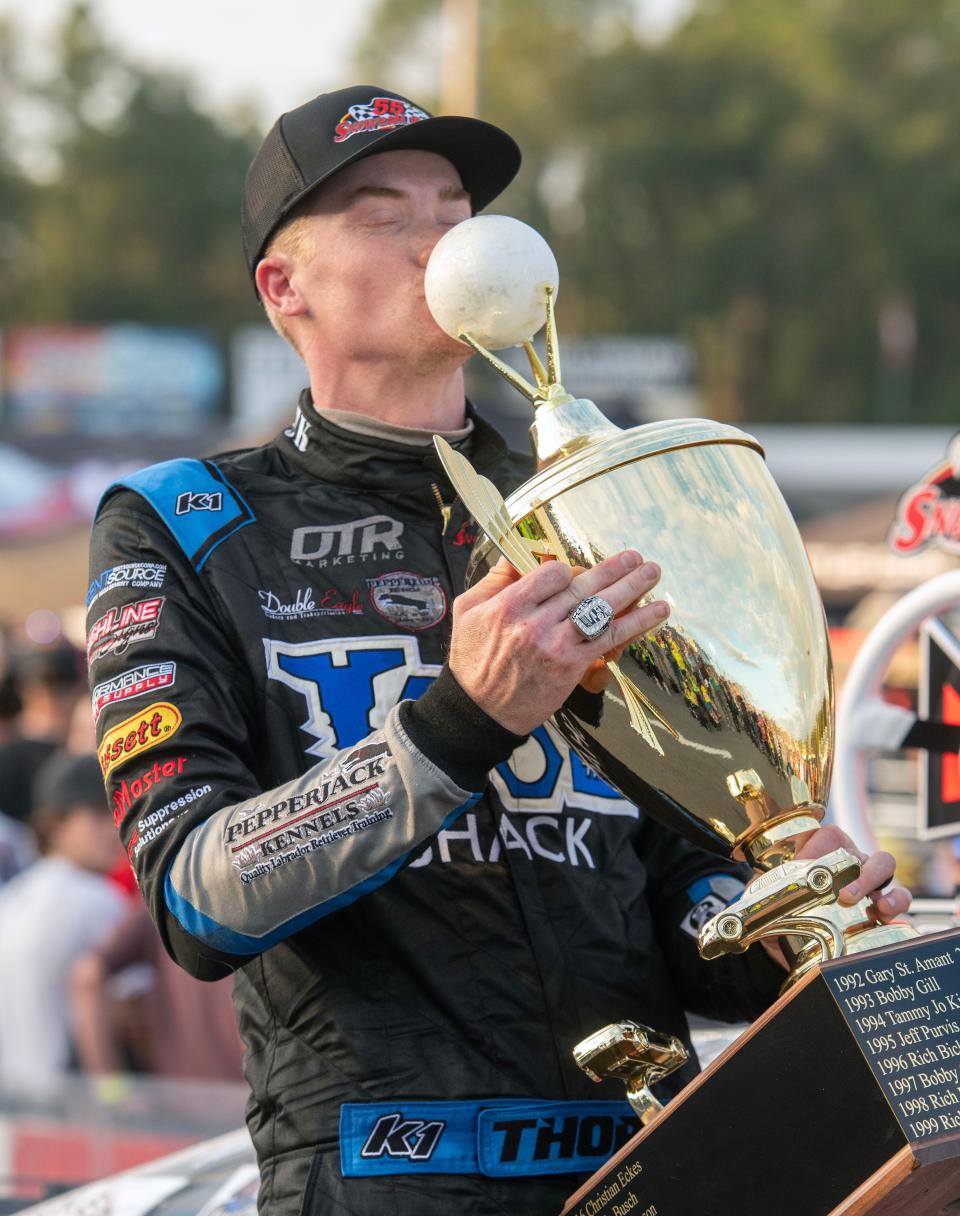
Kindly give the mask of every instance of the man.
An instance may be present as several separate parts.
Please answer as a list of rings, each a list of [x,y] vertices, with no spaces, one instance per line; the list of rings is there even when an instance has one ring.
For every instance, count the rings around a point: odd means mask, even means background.
[[[627,1016],[687,1036],[684,1007],[731,1018],[755,1016],[773,998],[783,973],[764,952],[705,965],[685,924],[703,890],[738,888],[742,873],[659,829],[592,774],[544,723],[601,655],[665,619],[662,600],[636,607],[660,575],[636,553],[618,554],[579,576],[555,562],[521,579],[503,565],[461,596],[472,526],[442,473],[429,439],[440,431],[504,490],[527,477],[531,468],[465,407],[461,369],[469,351],[436,328],[423,300],[423,266],[441,234],[493,199],[515,175],[520,155],[508,135],[473,119],[435,118],[388,90],[363,85],[320,97],[281,117],[253,162],[245,185],[243,234],[249,270],[270,318],[302,355],[309,379],[292,426],[266,447],[209,461],[180,461],[143,471],[105,499],[94,534],[89,648],[103,767],[141,887],[170,952],[192,973],[211,978],[235,967],[235,999],[253,1096],[249,1120],[262,1168],[261,1210],[273,1213],[550,1213],[634,1126],[616,1086],[597,1090],[572,1063],[572,1045],[606,1022]],[[587,642],[568,617],[578,602],[596,592],[621,615],[597,641]],[[864,891],[889,879],[893,863],[881,856],[865,866]]]
[[[69,970],[78,957],[103,940],[123,917],[128,899],[107,876],[119,852],[95,757],[56,752],[36,773],[31,821],[43,856],[7,883],[0,892],[0,973],[3,977],[3,1010],[0,1019],[0,1083],[5,1089],[54,1090],[74,1059],[74,1039],[67,998]]]

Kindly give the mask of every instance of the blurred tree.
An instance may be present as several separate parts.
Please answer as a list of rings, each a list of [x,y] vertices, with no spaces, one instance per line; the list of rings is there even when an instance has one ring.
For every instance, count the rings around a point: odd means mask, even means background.
[[[55,68],[46,80],[20,83],[19,92],[46,110],[56,167],[50,178],[30,188],[30,207],[19,212],[21,262],[11,282],[0,284],[0,314],[7,322],[106,321],[120,319],[205,326],[219,332],[260,315],[246,275],[240,248],[238,213],[243,176],[257,142],[251,117],[230,126],[199,108],[186,78],[136,65],[106,41],[87,4],[74,3],[57,32]]]
[[[480,113],[514,132],[525,152],[525,170],[498,207],[540,227],[557,251],[563,274],[559,307],[564,332],[667,332],[687,336],[698,348],[710,412],[719,417],[810,421],[901,420],[953,421],[960,384],[960,350],[957,346],[960,176],[960,3],[948,0],[697,0],[688,18],[657,44],[641,39],[632,4],[618,0],[485,0],[481,9]],[[380,0],[357,58],[365,76],[399,80],[435,46],[440,0]]]

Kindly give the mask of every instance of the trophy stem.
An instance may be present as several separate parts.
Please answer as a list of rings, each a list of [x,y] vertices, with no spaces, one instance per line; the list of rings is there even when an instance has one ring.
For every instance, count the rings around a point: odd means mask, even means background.
[[[561,375],[559,353],[559,344],[556,323],[554,299],[554,288],[548,284],[545,288],[546,304],[546,319],[545,334],[548,384],[558,386],[561,382]]]
[[[542,393],[511,367],[488,350],[466,331],[460,331],[457,337],[468,345],[487,362],[492,366],[514,387],[526,397],[531,403],[535,404],[542,399]]]

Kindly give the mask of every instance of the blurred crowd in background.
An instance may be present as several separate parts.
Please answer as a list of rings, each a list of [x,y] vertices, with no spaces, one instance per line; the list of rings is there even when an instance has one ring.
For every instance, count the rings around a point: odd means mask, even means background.
[[[98,1075],[123,1071],[192,1079],[241,1080],[241,1046],[233,1018],[229,983],[200,984],[169,961],[138,893],[107,802],[95,746],[84,655],[61,636],[41,644],[9,629],[0,642],[0,978],[0,1089],[9,1094],[55,1092],[67,1073],[76,1070]]]

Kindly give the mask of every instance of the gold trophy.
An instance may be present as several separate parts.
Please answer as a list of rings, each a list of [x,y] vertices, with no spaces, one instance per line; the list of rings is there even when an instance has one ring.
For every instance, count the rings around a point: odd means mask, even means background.
[[[426,299],[440,327],[469,345],[525,395],[535,408],[531,434],[538,472],[506,499],[438,436],[435,442],[454,487],[488,538],[474,550],[468,583],[483,575],[501,551],[523,573],[545,557],[586,568],[625,548],[637,549],[663,569],[657,594],[672,605],[669,619],[609,664],[613,678],[604,692],[573,697],[553,717],[557,728],[583,759],[621,793],[670,828],[715,852],[749,862],[759,873],[739,898],[701,927],[698,941],[704,958],[742,950],[763,937],[779,938],[790,966],[786,987],[820,961],[915,937],[908,924],[877,925],[865,900],[850,908],[837,904],[837,895],[861,870],[858,860],[843,849],[815,860],[795,860],[796,847],[824,817],[833,755],[834,716],[831,660],[822,604],[795,524],[754,439],[736,428],[701,419],[667,421],[622,430],[608,421],[591,401],[573,398],[562,386],[554,307],[557,290],[556,263],[541,236],[505,216],[479,216],[458,225],[438,242],[426,270]],[[532,367],[529,381],[490,351],[522,344]],[[545,324],[546,359],[538,358],[531,337]]]
[[[687,1061],[689,1054],[680,1039],[631,1021],[623,1021],[605,1027],[577,1044],[573,1051],[575,1062],[593,1081],[600,1082],[610,1077],[620,1078],[627,1087],[627,1099],[643,1126],[649,1126],[662,1112],[663,1106],[649,1088],[667,1077]]]

